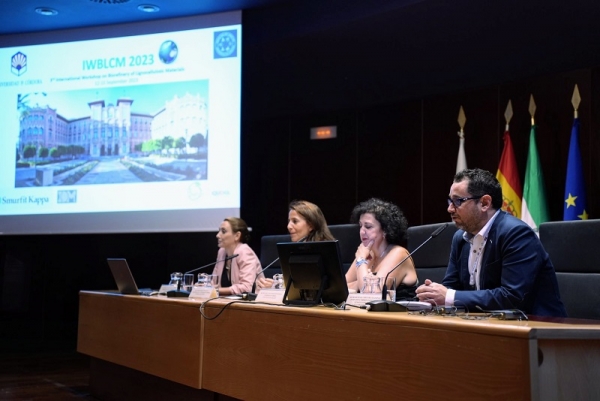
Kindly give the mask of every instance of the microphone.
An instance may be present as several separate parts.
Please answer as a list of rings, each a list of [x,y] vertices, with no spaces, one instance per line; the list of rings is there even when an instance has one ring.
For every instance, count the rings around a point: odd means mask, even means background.
[[[258,273],[256,275],[253,284],[253,290],[254,292],[255,288],[256,281],[260,275],[261,274],[263,273],[270,267],[280,259],[278,256],[276,259],[271,262],[264,268]],[[242,293],[242,299],[252,301],[256,299],[257,295],[256,293],[252,292],[246,292]],[[304,242],[307,240],[308,236],[306,236],[295,242]]]
[[[254,283],[255,283],[259,276],[263,273],[281,258],[277,257],[277,258],[268,264],[265,268],[261,269],[261,271],[255,276]]]
[[[189,297],[190,292],[181,289],[181,281],[179,281],[177,285],[177,289],[166,292],[167,297]],[[231,259],[236,258],[239,254],[235,254],[200,267],[185,272],[184,274],[189,274],[215,265],[221,262],[224,262]]]
[[[237,254],[233,254],[235,255],[227,256],[227,257],[197,268],[191,270],[184,273],[185,274],[187,274],[204,269],[215,265],[221,262],[224,262],[237,257],[239,255]]]
[[[253,282],[253,291],[255,287],[256,281],[260,275],[266,271],[266,270],[278,261],[279,261],[279,257],[276,258],[276,259],[271,262],[259,272],[257,273]],[[257,295],[255,292],[244,292],[244,293],[240,294],[242,295],[242,299],[252,301],[256,299]]]
[[[406,307],[397,308],[397,303],[386,299],[387,295],[387,280],[390,274],[400,266],[417,251],[431,240],[439,235],[449,225],[446,223],[439,227],[422,243],[405,257],[386,274],[382,288],[382,300],[371,301],[366,303],[367,308],[366,309],[370,311],[407,311]]]

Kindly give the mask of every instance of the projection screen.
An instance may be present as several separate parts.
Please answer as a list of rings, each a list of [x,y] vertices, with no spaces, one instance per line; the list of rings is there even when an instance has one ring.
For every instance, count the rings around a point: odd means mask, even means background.
[[[0,234],[97,233],[215,231],[224,217],[239,215],[240,197],[241,23],[241,11],[219,14],[114,26],[0,37]]]

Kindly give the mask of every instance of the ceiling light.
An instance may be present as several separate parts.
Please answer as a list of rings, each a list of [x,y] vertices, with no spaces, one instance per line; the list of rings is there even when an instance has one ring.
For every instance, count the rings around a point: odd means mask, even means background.
[[[90,0],[90,1],[103,4],[120,4],[125,3],[130,1],[128,0]]]
[[[143,11],[141,12],[152,13],[157,12],[161,9],[157,6],[148,4],[138,5],[138,10]]]
[[[46,16],[53,16],[58,14],[58,11],[54,9],[47,7],[39,7],[35,9],[35,12],[41,15]]]

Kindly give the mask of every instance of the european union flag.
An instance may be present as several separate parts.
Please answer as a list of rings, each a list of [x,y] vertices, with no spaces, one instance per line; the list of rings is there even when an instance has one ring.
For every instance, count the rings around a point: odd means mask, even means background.
[[[588,219],[585,188],[579,141],[580,121],[575,117],[572,129],[571,136],[568,160],[565,190],[564,211],[564,220],[584,220]]]

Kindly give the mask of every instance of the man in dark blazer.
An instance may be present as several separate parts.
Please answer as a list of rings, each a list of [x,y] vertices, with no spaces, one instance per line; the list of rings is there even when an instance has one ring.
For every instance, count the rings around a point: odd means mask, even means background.
[[[416,290],[419,299],[440,306],[450,306],[465,307],[468,311],[517,309],[529,314],[540,316],[567,317],[566,310],[561,300],[554,268],[536,233],[524,222],[501,210],[502,202],[502,192],[500,184],[490,172],[479,169],[466,169],[456,174],[448,199],[448,211],[459,230],[455,233],[452,243],[449,264],[442,285],[428,280]]]

